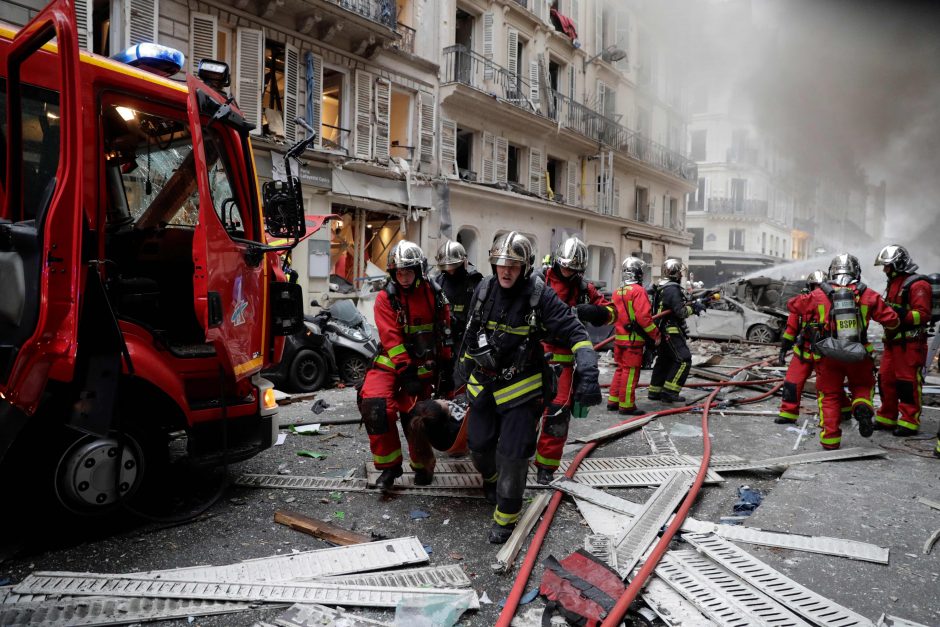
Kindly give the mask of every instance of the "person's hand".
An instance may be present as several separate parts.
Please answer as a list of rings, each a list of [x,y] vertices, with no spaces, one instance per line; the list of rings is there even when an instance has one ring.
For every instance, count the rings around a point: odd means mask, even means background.
[[[597,365],[597,355],[593,348],[582,348],[575,353],[574,388],[572,398],[574,403],[587,407],[602,404],[602,396],[598,380],[599,372]]]
[[[422,383],[418,375],[418,367],[416,363],[412,362],[398,373],[398,382],[402,390],[412,396],[417,396],[422,390]]]
[[[699,315],[704,312],[707,308],[705,303],[701,299],[697,299],[692,301],[691,305],[692,311],[695,315]]]
[[[778,366],[782,366],[786,365],[786,361],[788,350],[789,349],[783,348],[780,352],[777,359],[776,364]]]
[[[604,325],[607,321],[609,317],[609,313],[608,309],[602,306],[588,303],[576,305],[577,316],[582,322],[598,326]]]

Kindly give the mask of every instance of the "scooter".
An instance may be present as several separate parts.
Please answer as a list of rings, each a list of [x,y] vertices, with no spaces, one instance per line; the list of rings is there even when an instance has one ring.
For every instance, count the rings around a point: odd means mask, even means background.
[[[340,379],[348,385],[357,385],[363,381],[366,373],[379,351],[379,345],[376,330],[366,320],[351,301],[343,299],[334,301],[330,306],[323,308],[312,319],[327,339],[332,353],[332,372],[337,373]],[[315,307],[320,307],[319,303],[315,300],[310,303]]]

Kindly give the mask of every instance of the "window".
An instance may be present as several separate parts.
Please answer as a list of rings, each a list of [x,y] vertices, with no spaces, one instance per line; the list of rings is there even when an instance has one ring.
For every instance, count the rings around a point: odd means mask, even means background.
[[[523,184],[523,181],[520,180],[520,166],[522,150],[521,148],[512,144],[508,144],[507,169],[507,181],[512,183]]]
[[[691,133],[691,151],[690,158],[695,161],[706,161],[706,150],[707,130],[696,130]]]
[[[744,251],[744,239],[745,233],[744,229],[731,229],[729,232],[729,240],[728,249],[735,251]]]
[[[547,195],[549,199],[556,199],[559,195],[565,197],[565,190],[561,187],[564,180],[565,162],[549,156],[547,160],[546,170],[548,178],[548,184]]]
[[[641,187],[636,187],[636,208],[635,219],[640,222],[649,222],[650,220],[649,193],[647,188]]]
[[[407,161],[412,161],[415,153],[415,147],[412,139],[413,135],[412,122],[414,118],[412,106],[413,99],[412,94],[392,89],[391,96],[389,140],[390,144],[390,155],[393,159],[401,158]]]
[[[263,67],[263,82],[261,99],[262,113],[262,132],[283,138],[289,142],[294,142],[298,136],[294,120],[299,114],[299,69],[300,57],[298,49],[293,46],[266,39],[265,44]]]
[[[765,232],[761,234],[761,254],[766,254],[767,235]]]
[[[693,236],[693,240],[691,246],[691,250],[702,250],[704,246],[704,228],[689,228],[688,230]]]
[[[707,179],[703,178],[699,178],[693,204],[690,205],[688,209],[691,211],[705,211],[707,208],[706,197]]]
[[[106,56],[110,56],[124,50],[130,46],[145,42],[157,42],[157,0],[77,0],[74,4],[76,13],[79,44],[80,48]]]
[[[462,180],[473,181],[477,181],[477,173],[472,170],[471,165],[473,162],[473,145],[474,131],[458,127],[457,131],[456,148],[456,157],[459,176]]]
[[[745,209],[745,200],[747,192],[747,179],[732,179],[731,182],[731,195],[732,205],[734,213],[743,213]]]
[[[668,208],[669,212],[669,226],[673,229],[681,230],[682,226],[680,219],[678,204],[678,199],[674,198],[669,198]]]
[[[327,68],[323,68],[321,120],[321,137],[324,148],[331,149],[345,149],[349,130],[345,128],[346,88],[345,84],[346,78],[345,73]]]

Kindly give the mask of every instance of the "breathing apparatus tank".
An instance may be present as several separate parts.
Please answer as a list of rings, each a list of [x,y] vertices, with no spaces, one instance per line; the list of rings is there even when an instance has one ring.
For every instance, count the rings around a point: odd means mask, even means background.
[[[852,289],[844,288],[835,290],[832,295],[832,317],[835,327],[832,331],[832,335],[838,339],[854,342],[860,341],[859,319],[855,299],[855,294]]]

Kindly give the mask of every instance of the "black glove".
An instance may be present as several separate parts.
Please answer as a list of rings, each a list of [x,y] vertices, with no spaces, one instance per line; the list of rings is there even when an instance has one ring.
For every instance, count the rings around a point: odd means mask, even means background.
[[[690,305],[692,310],[693,314],[698,315],[704,312],[707,308],[705,303],[701,299],[697,299],[692,301]]]
[[[609,310],[602,306],[588,303],[586,304],[579,304],[576,308],[577,316],[582,322],[591,324],[597,326],[601,326],[607,323],[610,316]]]
[[[781,343],[781,347],[779,355],[777,360],[776,365],[781,366],[786,365],[786,359],[788,354],[791,350],[794,344],[793,340],[783,340]]]
[[[452,367],[448,365],[449,366],[442,367],[439,376],[439,388],[436,390],[438,398],[444,398],[456,389],[454,379],[454,372]]]
[[[413,362],[398,373],[398,382],[402,390],[412,396],[416,396],[421,393],[423,386],[421,381],[418,376],[418,365]]]
[[[573,402],[578,403],[583,406],[591,406],[598,405],[603,401],[598,380],[599,375],[597,354],[593,348],[581,348],[575,354],[574,381]]]

